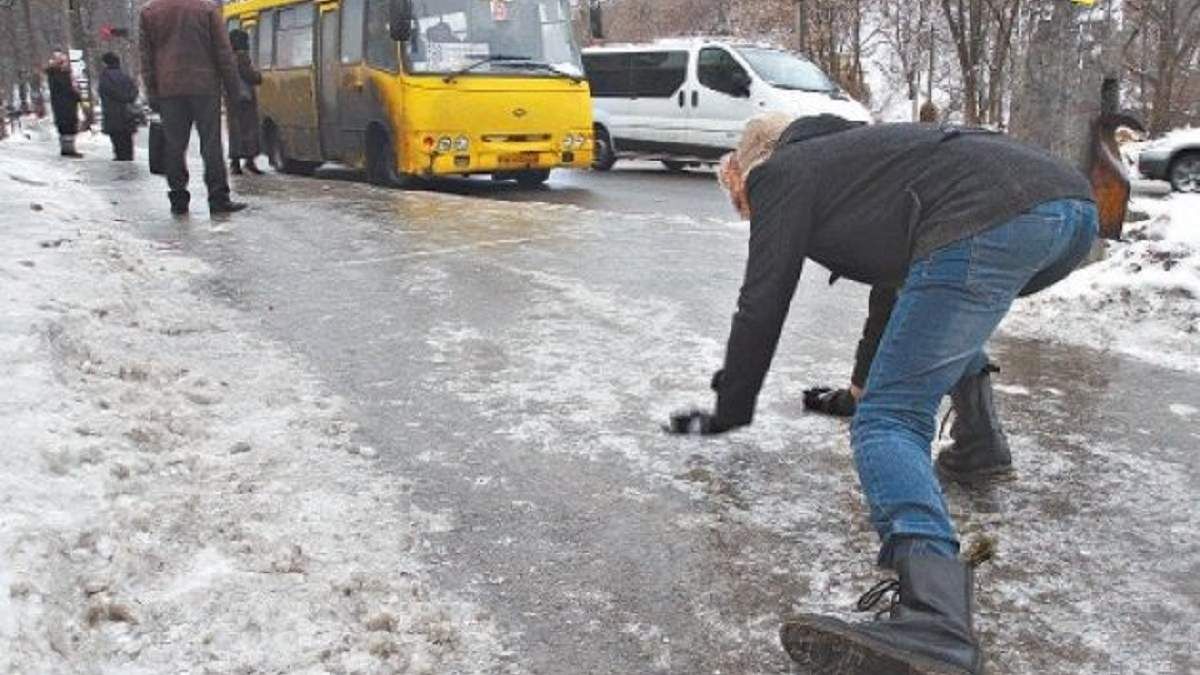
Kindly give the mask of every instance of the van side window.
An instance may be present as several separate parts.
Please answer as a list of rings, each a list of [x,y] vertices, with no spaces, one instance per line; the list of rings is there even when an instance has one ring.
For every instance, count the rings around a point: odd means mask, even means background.
[[[391,39],[389,25],[389,0],[368,0],[367,5],[366,58],[369,65],[396,73],[399,69],[398,44]]]
[[[281,68],[302,67],[312,66],[313,58],[313,30],[315,6],[310,4],[303,4],[284,9],[279,12],[276,39],[276,65]]]
[[[276,10],[269,10],[261,13],[259,19],[259,35],[257,64],[259,68],[271,68],[274,64],[274,50],[276,27]]]
[[[741,65],[725,49],[708,47],[700,51],[698,62],[698,75],[700,83],[710,89],[732,96],[741,95],[739,80],[744,83],[749,80],[749,75]]]
[[[344,0],[341,5],[341,62],[346,64],[361,62],[363,55],[365,0]]]
[[[688,55],[686,51],[672,51],[668,52],[645,52],[632,54],[632,88],[635,96],[650,98],[667,98],[673,96],[685,82],[687,69]]]
[[[599,98],[616,98],[633,96],[632,81],[631,54],[626,53],[601,53],[597,54],[585,54],[582,59],[589,82],[592,96]]]

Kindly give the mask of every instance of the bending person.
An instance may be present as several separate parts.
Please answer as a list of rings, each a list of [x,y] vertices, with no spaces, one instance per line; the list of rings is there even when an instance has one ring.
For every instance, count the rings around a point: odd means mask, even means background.
[[[852,426],[851,441],[860,481],[881,546],[876,562],[897,572],[898,601],[881,620],[857,625],[818,615],[803,615],[783,625],[780,636],[788,654],[817,673],[911,672],[979,673],[984,654],[972,627],[973,568],[958,559],[959,541],[929,456],[939,402],[966,375],[983,371],[988,362],[985,345],[1018,296],[1044,288],[1067,276],[1086,256],[1097,236],[1097,211],[1085,176],[1045,153],[999,134],[979,130],[909,124],[858,126],[827,115],[790,121],[776,116],[751,120],[735,155],[723,163],[722,174],[743,214],[751,219],[748,260],[727,347],[723,372],[716,379],[717,409],[676,414],[671,428],[678,433],[717,434],[750,424],[806,258],[811,258],[834,273],[866,284],[903,286],[875,354]],[[867,592],[862,606],[875,603],[883,593]]]

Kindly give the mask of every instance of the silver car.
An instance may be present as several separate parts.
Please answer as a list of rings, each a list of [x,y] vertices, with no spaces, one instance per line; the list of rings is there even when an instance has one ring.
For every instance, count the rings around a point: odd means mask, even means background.
[[[1146,179],[1169,181],[1174,191],[1195,193],[1200,191],[1200,129],[1187,129],[1174,132],[1143,147],[1138,158],[1138,169]]]

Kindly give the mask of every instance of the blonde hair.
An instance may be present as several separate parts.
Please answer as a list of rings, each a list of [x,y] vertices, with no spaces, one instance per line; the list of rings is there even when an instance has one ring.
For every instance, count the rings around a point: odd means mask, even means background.
[[[781,136],[788,126],[794,121],[793,117],[783,113],[775,112],[752,117],[747,123],[736,151],[736,160],[744,179],[755,168],[769,159],[773,153]]]

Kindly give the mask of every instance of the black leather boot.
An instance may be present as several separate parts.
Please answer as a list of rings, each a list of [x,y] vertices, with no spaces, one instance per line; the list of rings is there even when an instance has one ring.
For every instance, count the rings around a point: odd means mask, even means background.
[[[239,159],[232,159],[230,163],[230,173],[234,175],[243,175],[243,172],[241,162]]]
[[[210,201],[210,214],[229,214],[238,212],[243,210],[249,206],[245,203],[233,201],[228,197],[214,201]]]
[[[819,675],[975,675],[982,672],[983,652],[973,632],[973,567],[958,560],[937,556],[912,556],[899,559],[895,565],[899,578],[878,584],[859,599],[859,611],[870,611],[886,596],[891,596],[891,604],[878,612],[875,621],[855,624],[820,615],[803,615],[784,624],[781,630],[781,641],[788,654],[808,672]]]
[[[169,191],[168,196],[171,207],[171,212],[176,215],[183,215],[188,213],[190,201],[190,193],[184,189],[179,191]]]
[[[1011,451],[994,406],[991,374],[1000,370],[989,363],[982,371],[964,376],[951,392],[954,420],[949,433],[954,443],[939,454],[936,460],[937,471],[946,479],[969,484],[1010,476],[1013,472]]]

